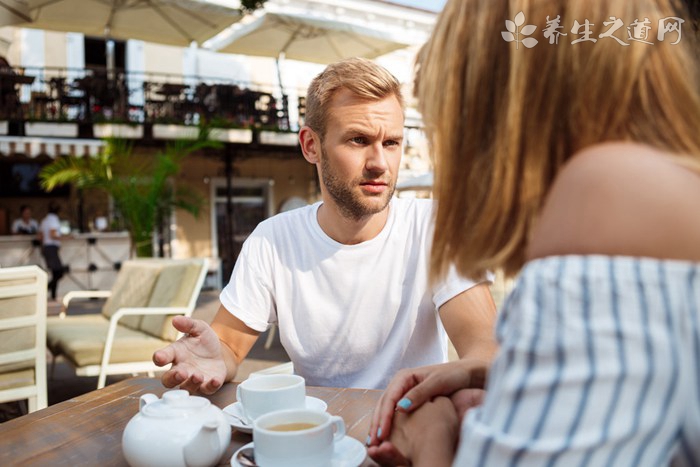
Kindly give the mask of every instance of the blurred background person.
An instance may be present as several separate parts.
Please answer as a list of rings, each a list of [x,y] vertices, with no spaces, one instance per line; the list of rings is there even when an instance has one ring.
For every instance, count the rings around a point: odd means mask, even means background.
[[[33,235],[37,234],[39,230],[39,226],[36,220],[32,216],[32,210],[30,206],[25,204],[20,207],[20,217],[13,221],[11,229],[12,234],[19,235],[25,234],[26,235]]]
[[[59,254],[61,233],[60,232],[61,225],[59,216],[60,208],[58,204],[51,202],[47,214],[43,219],[40,226],[40,235],[42,242],[42,253],[47,267],[51,272],[51,279],[48,286],[52,300],[56,300],[58,282],[62,277],[64,273],[64,267]]]

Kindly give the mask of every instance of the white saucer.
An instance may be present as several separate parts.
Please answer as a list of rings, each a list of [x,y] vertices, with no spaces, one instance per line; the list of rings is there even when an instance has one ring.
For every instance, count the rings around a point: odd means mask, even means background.
[[[336,443],[335,443],[332,461],[330,467],[359,467],[365,459],[366,455],[366,448],[361,442],[349,436],[346,436]],[[235,452],[231,459],[230,464],[233,467],[243,467],[237,460],[237,456],[239,451],[246,448],[253,447],[254,443],[252,442],[245,445]]]
[[[236,430],[246,433],[252,433],[252,424],[243,421],[247,419],[239,402],[236,402],[225,407],[223,410],[227,420]],[[310,396],[306,396],[305,404],[307,409],[315,410],[325,412],[327,408],[327,404],[323,400]]]

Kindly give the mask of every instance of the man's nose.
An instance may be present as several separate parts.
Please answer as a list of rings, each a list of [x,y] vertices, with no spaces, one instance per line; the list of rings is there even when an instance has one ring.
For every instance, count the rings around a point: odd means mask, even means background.
[[[388,170],[388,166],[387,157],[384,146],[381,144],[371,145],[369,152],[366,163],[366,170],[373,172],[380,172],[382,173]]]

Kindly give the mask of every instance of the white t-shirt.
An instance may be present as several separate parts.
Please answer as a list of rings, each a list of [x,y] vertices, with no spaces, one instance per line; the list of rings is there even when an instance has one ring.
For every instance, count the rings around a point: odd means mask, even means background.
[[[14,234],[36,234],[39,230],[38,222],[34,219],[30,219],[26,223],[23,218],[17,218],[13,223],[10,231]]]
[[[309,385],[342,387],[384,388],[398,369],[445,362],[447,338],[437,311],[442,304],[476,283],[453,275],[433,291],[427,289],[428,261],[432,237],[432,200],[395,199],[391,201],[387,223],[376,237],[360,244],[346,245],[336,242],[324,233],[317,221],[319,203],[280,214],[260,223],[244,244],[229,282],[220,295],[223,306],[252,329],[263,333],[271,323],[278,323],[281,342],[293,362],[296,373],[302,375]]]
[[[60,220],[57,214],[49,213],[44,218],[41,223],[40,228],[42,234],[43,242],[43,246],[53,245],[60,246],[60,241],[55,239],[51,238],[51,231],[54,230],[60,235]]]

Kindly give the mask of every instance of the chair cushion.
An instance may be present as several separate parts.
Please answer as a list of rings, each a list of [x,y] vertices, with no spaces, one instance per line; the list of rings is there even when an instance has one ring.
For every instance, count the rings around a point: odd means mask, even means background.
[[[152,307],[187,307],[202,268],[202,264],[194,261],[184,261],[164,267],[159,275],[147,306]],[[172,325],[172,315],[148,315],[143,317],[140,327],[143,331],[155,337],[173,342],[177,336],[177,331]]]
[[[122,307],[146,307],[154,285],[160,272],[164,266],[162,262],[146,260],[130,260],[123,264],[112,289],[112,293],[103,306],[102,313],[108,319]],[[120,320],[119,324],[135,329],[139,327],[142,316],[126,316]]]
[[[101,314],[72,316],[61,319],[57,317],[48,317],[47,322],[47,344],[54,355],[62,354],[76,366],[100,365],[109,326],[109,321]],[[153,353],[157,350],[169,344],[169,342],[147,335],[142,332],[119,325],[117,329],[110,359],[110,363],[119,363],[151,361]]]
[[[13,372],[0,374],[0,391],[5,390],[29,386],[33,386],[35,383],[35,374],[32,363],[32,369],[21,370]]]
[[[0,330],[0,355],[10,352],[34,349],[36,344],[36,329],[33,325],[19,328]],[[36,294],[29,295],[0,298],[0,319],[6,319],[34,315],[36,311]],[[0,365],[0,372],[10,372],[21,370],[31,369],[33,382],[33,370],[35,363],[34,359],[12,362]],[[0,280],[0,288],[5,289],[14,286],[32,285],[36,284],[37,278],[29,278]]]
[[[33,326],[10,329],[0,330],[0,355],[12,352],[27,350],[34,350],[36,343],[36,328]],[[35,362],[34,358],[29,360],[11,362],[0,365],[0,372],[6,372],[30,368],[34,368]]]

